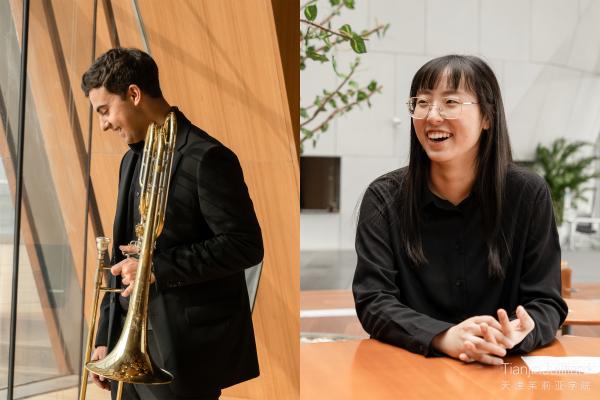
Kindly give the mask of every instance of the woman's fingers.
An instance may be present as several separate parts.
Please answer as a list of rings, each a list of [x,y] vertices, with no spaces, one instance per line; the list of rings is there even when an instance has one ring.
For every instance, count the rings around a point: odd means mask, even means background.
[[[510,323],[510,321],[506,312],[504,309],[500,309],[497,311],[498,317],[498,319],[501,326],[502,331],[505,336],[510,336],[512,333],[513,329]]]
[[[465,341],[464,346],[464,352],[468,358],[472,359],[483,364],[494,365],[500,365],[503,363],[503,359],[487,353],[480,353],[474,343],[470,341]]]
[[[497,344],[496,338],[486,322],[483,322],[480,326],[483,337],[486,341],[495,344]]]
[[[485,323],[489,326],[494,328],[500,330],[502,329],[501,324],[493,317],[488,315],[484,315],[482,316],[476,316],[472,318],[472,321],[478,324]]]
[[[473,346],[478,353],[483,354],[489,354],[494,355],[500,357],[504,357],[506,354],[506,349],[502,346],[495,343],[492,343],[486,340],[476,336],[471,337],[467,339]]]
[[[516,312],[517,317],[520,321],[521,329],[526,330],[524,331],[530,332],[535,326],[535,322],[527,312],[523,306],[518,306]]]

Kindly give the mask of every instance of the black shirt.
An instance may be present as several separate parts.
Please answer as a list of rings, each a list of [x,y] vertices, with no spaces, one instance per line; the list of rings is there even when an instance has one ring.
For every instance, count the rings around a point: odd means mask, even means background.
[[[357,314],[364,328],[373,338],[426,355],[434,354],[431,344],[433,337],[472,316],[481,315],[497,316],[497,308],[504,308],[512,319],[517,306],[522,304],[535,322],[535,329],[514,349],[526,352],[551,342],[567,314],[567,305],[561,297],[560,249],[549,190],[543,179],[534,173],[512,166],[507,176],[506,199],[502,221],[502,227],[511,253],[502,264],[506,276],[502,281],[488,276],[487,248],[482,223],[482,205],[473,193],[457,206],[436,196],[425,186],[420,194],[423,250],[429,263],[416,269],[411,267],[401,245],[403,233],[398,221],[399,195],[406,169],[393,171],[375,180],[366,191],[362,202],[356,237],[357,266],[353,283]]]

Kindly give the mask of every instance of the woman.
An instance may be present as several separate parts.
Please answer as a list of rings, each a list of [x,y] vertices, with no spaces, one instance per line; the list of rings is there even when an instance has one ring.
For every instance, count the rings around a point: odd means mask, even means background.
[[[356,237],[357,265],[353,285],[357,313],[364,328],[372,337],[426,356],[444,354],[468,362],[476,361],[487,364],[500,364],[507,350],[527,352],[551,342],[567,314],[567,307],[560,295],[560,250],[549,191],[542,177],[513,165],[503,105],[497,80],[489,66],[478,57],[450,55],[430,60],[413,77],[408,107],[412,118],[409,166],[389,173],[375,180],[366,191],[362,202]]]

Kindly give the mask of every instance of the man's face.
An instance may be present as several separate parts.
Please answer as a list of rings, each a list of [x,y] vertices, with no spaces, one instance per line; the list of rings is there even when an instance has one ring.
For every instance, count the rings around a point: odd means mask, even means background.
[[[89,98],[93,108],[98,114],[101,128],[104,132],[109,129],[115,131],[128,144],[136,143],[144,139],[146,134],[146,129],[148,125],[146,119],[139,106],[140,97],[134,86],[131,85],[124,99],[120,95],[109,92],[105,87],[91,89],[89,93]]]

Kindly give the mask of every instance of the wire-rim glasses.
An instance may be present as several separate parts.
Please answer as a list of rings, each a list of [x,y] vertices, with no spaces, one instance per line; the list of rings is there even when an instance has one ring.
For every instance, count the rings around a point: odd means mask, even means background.
[[[477,102],[462,102],[460,98],[456,97],[443,97],[437,105],[435,104],[429,99],[425,97],[410,97],[407,103],[409,113],[413,119],[426,119],[433,107],[437,107],[440,116],[445,119],[457,119],[460,115],[463,105],[480,104]]]

